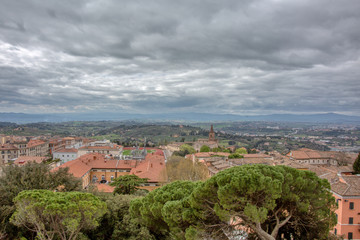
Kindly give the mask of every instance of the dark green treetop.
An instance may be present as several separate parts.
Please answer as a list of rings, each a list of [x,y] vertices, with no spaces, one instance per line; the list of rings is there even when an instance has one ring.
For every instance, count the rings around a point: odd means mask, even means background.
[[[126,175],[118,177],[113,181],[115,182],[110,183],[111,186],[115,186],[114,194],[134,194],[135,192],[138,188],[142,184],[147,182],[147,179],[144,179],[137,176],[133,174],[129,175]]]
[[[79,192],[55,192],[47,190],[28,190],[20,192],[14,200],[16,209],[10,221],[17,226],[26,228],[37,233],[37,238],[41,239],[53,239],[57,237],[62,240],[76,240],[82,229],[92,229],[99,225],[98,220],[107,211],[105,203],[92,194]]]

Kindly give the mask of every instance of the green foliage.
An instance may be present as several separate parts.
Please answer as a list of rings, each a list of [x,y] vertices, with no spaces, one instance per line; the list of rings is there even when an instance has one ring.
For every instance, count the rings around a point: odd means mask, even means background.
[[[229,159],[233,159],[244,158],[244,156],[237,153],[232,153],[234,154],[230,154],[228,157]]]
[[[270,240],[269,236],[276,238],[281,233],[292,232],[294,237],[304,237],[308,239],[321,239],[326,237],[329,231],[335,224],[335,202],[330,192],[330,185],[326,180],[320,179],[312,172],[298,170],[284,166],[247,165],[239,167],[235,167],[222,171],[205,182],[203,186],[195,189],[188,200],[194,215],[199,219],[195,226],[200,232],[204,232],[216,238],[221,238],[224,233],[233,233],[237,225],[250,229],[260,236]],[[284,222],[284,226],[278,225],[276,219]],[[232,220],[234,224],[229,224]]]
[[[65,240],[75,240],[82,229],[92,229],[99,225],[98,220],[106,211],[106,204],[95,196],[89,193],[75,192],[55,192],[47,190],[28,190],[20,192],[14,200],[16,209],[10,221],[14,224],[20,227],[25,227],[30,230],[36,232],[39,239],[52,239],[56,237]]]
[[[72,191],[81,189],[81,181],[69,174],[67,168],[62,168],[55,172],[50,172],[49,165],[42,163],[39,164],[32,162],[26,164],[22,167],[14,165],[3,167],[3,172],[0,178],[0,232],[6,232],[8,238],[13,238],[18,235],[27,234],[24,228],[20,229],[9,223],[9,219],[15,210],[13,200],[22,190],[43,189],[53,190],[58,189],[62,191]]]
[[[137,199],[139,197],[132,195],[116,195],[100,194],[99,197],[106,203],[108,211],[101,219],[100,224],[97,228],[90,231],[86,231],[85,233],[88,238],[92,240],[122,239],[139,240],[147,239],[152,240],[154,238],[146,227],[139,222],[137,218],[133,218],[130,216],[129,209],[131,200]],[[100,193],[96,193],[97,195]]]
[[[185,154],[191,154],[196,153],[196,150],[191,146],[187,144],[184,144],[180,146],[180,150],[185,152]]]
[[[172,154],[175,156],[180,156],[185,157],[186,155],[196,153],[196,150],[191,146],[187,144],[184,144],[180,146],[180,151],[177,151]]]
[[[148,179],[143,179],[133,174],[129,175],[127,175],[121,176],[115,179],[114,182],[110,183],[111,186],[115,186],[114,194],[134,194],[140,185],[148,181],[146,180]]]
[[[229,153],[232,152],[228,149],[221,146],[213,148],[210,150],[213,152],[225,152]]]
[[[359,174],[360,174],[360,153],[359,153],[353,165],[353,167],[354,173]]]
[[[137,219],[147,226],[151,233],[155,235],[157,239],[172,238],[179,239],[183,239],[185,235],[185,229],[190,226],[187,217],[191,216],[190,212],[184,211],[187,203],[185,200],[191,193],[195,187],[202,183],[198,182],[182,181],[176,181],[167,185],[166,185],[151,192],[145,197],[141,199],[136,199],[131,202],[130,212],[132,217]]]
[[[247,150],[244,148],[239,148],[235,150],[235,154],[236,153],[240,155],[244,154],[248,154]]]
[[[200,152],[209,152],[210,151],[210,147],[206,145],[204,145],[200,148]]]
[[[330,186],[327,181],[319,178],[312,172],[298,170],[285,166],[245,165],[224,170],[204,182],[197,182],[177,181],[155,190],[142,199],[132,201],[130,211],[133,217],[138,217],[158,239],[170,238],[175,239],[225,239],[242,236],[247,233],[236,229],[247,230],[264,239],[275,239],[282,234],[289,237],[290,232],[295,239],[321,239],[326,238],[329,231],[335,224],[336,220],[334,212],[336,204],[330,192]]]

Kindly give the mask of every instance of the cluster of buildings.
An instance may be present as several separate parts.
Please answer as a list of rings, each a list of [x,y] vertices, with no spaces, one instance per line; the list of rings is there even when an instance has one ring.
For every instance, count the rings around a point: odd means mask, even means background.
[[[112,143],[108,140],[98,141],[78,137],[52,138],[40,137],[34,138],[30,137],[8,136],[2,135],[0,139],[0,157],[1,163],[8,164],[24,165],[29,162],[35,162],[40,163],[45,161],[52,157],[53,160],[59,160],[52,163],[51,167],[53,172],[58,169],[67,167],[70,173],[76,177],[81,179],[83,188],[87,188],[91,185],[97,187],[100,191],[111,192],[115,189],[108,184],[116,178],[123,175],[134,174],[142,178],[146,178],[147,182],[142,187],[143,189],[152,190],[167,181],[165,164],[166,158],[163,151],[159,149],[149,149],[136,147],[123,149],[123,146]],[[126,155],[124,151],[127,151]]]
[[[49,142],[44,140],[35,138],[19,136],[10,136],[0,135],[0,164],[6,164],[12,161],[15,161],[18,157],[23,156],[38,157],[42,157],[49,156],[50,153]]]
[[[101,141],[92,141],[88,139],[71,137],[47,139],[9,136],[0,136],[0,162],[5,163],[12,161],[16,164],[21,165],[29,161],[43,162],[51,154],[54,159],[61,159],[52,171],[62,168],[67,167],[74,176],[81,179],[83,188],[94,186],[105,192],[111,192],[115,189],[109,185],[115,179],[120,176],[132,174],[148,179],[146,183],[141,187],[150,191],[160,186],[167,181],[166,170],[166,159],[170,152],[178,151],[182,143],[170,144],[163,150],[153,148],[149,149],[136,147],[130,148],[124,148],[107,140]],[[249,164],[285,165],[302,170],[312,171],[320,177],[328,180],[331,185],[331,190],[338,204],[337,215],[337,224],[332,232],[347,239],[360,239],[360,175],[353,175],[352,163],[358,155],[353,153],[342,153],[331,151],[318,151],[305,148],[291,151],[285,157],[274,151],[268,154],[243,154],[241,158],[230,158],[230,153],[222,152],[199,152],[201,147],[205,145],[214,148],[218,147],[218,141],[215,137],[215,133],[212,125],[208,139],[200,139],[191,144],[198,152],[185,156],[195,162],[202,162],[207,167],[209,177],[227,168]]]
[[[108,184],[118,177],[125,175],[133,174],[141,178],[147,178],[147,183],[143,184],[142,188],[150,191],[158,187],[163,183],[167,181],[166,172],[165,157],[163,151],[159,149],[152,149],[154,150],[150,153],[145,154],[142,158],[130,159],[123,159],[118,156],[112,156],[102,153],[95,152],[87,153],[73,160],[69,161],[54,169],[53,171],[65,167],[69,168],[69,172],[76,177],[81,179],[83,188],[88,188],[90,185],[95,186],[101,191],[107,192],[111,192],[115,189]],[[139,149],[140,151],[145,149]]]

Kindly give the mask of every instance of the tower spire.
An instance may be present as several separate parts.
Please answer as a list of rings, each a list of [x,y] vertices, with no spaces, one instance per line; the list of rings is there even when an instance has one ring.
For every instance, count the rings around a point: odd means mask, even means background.
[[[213,125],[211,125],[211,128],[209,134],[209,141],[215,141],[215,133],[213,129]]]

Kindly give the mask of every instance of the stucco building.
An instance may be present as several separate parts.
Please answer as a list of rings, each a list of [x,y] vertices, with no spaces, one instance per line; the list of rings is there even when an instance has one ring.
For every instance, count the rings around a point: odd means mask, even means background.
[[[165,158],[162,151],[156,151],[156,152],[147,154],[144,160],[125,160],[98,153],[97,152],[85,154],[74,160],[67,162],[54,170],[59,168],[68,167],[70,172],[76,177],[81,178],[83,188],[87,188],[90,184],[94,184],[94,186],[100,186],[101,189],[105,188],[100,183],[106,184],[113,181],[117,177],[124,175],[134,174],[141,178],[147,178],[148,182],[144,184],[143,189],[152,190],[160,186],[164,182],[166,181],[166,173]],[[111,187],[106,187],[107,190],[112,189]]]

